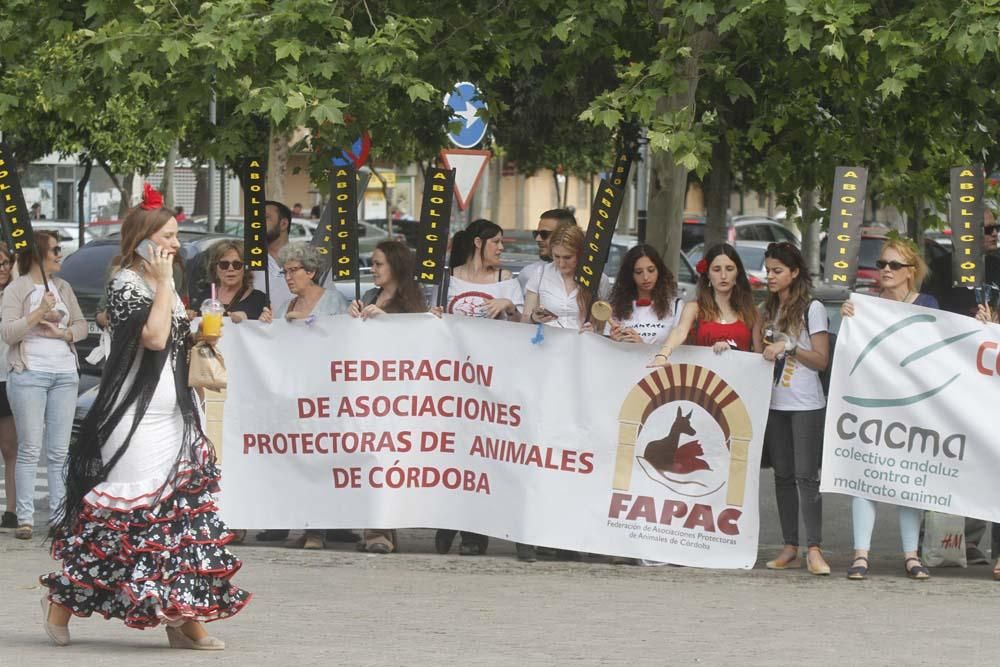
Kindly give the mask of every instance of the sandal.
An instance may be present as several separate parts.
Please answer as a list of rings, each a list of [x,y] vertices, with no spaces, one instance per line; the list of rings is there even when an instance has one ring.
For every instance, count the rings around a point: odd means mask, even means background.
[[[867,576],[870,565],[868,558],[863,556],[854,558],[852,566],[847,569],[847,578],[851,580],[864,580]],[[865,565],[854,565],[853,563],[857,563],[859,561],[863,561]]]
[[[926,580],[930,578],[930,573],[927,567],[923,565],[919,558],[911,557],[904,560],[904,568],[908,577],[915,580]],[[913,567],[908,567],[908,562],[914,561],[918,563],[918,565]]]

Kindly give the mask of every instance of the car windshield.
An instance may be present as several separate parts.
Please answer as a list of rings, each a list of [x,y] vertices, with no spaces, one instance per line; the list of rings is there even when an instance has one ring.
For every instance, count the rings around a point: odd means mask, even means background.
[[[766,251],[766,247],[748,246],[741,246],[737,245],[736,249],[743,263],[746,270],[760,270],[764,263],[764,256]]]

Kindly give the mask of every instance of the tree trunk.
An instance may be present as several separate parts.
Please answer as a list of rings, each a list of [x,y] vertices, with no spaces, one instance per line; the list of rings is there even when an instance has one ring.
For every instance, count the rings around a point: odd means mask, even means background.
[[[98,163],[108,176],[111,181],[120,194],[120,201],[118,217],[123,220],[131,207],[131,194],[130,189],[124,187],[121,181],[104,159],[98,158]]]
[[[706,209],[705,248],[727,240],[726,230],[731,187],[731,150],[726,137],[725,132],[721,132],[718,141],[713,145],[710,170],[705,181],[706,187]]]
[[[676,276],[678,270],[682,235],[682,222],[687,190],[688,169],[676,162],[674,156],[670,151],[656,150],[651,146],[650,154],[652,170],[649,197],[647,243],[660,250],[665,263]],[[657,102],[657,114],[688,112],[689,123],[693,122],[701,54],[714,38],[708,31],[701,31],[689,37],[687,41],[691,51],[680,67],[679,76],[686,82],[670,95],[661,97]],[[653,9],[654,16],[662,15],[662,10]],[[661,33],[668,29],[661,25]]]
[[[161,188],[164,199],[164,206],[169,209],[174,209],[175,205],[175,168],[178,152],[178,143],[175,139],[169,150],[164,166],[163,180],[161,184]]]
[[[552,169],[551,173],[554,187],[555,191],[555,204],[554,208],[560,208],[561,206],[562,199],[558,176],[556,169]]]
[[[85,166],[83,174],[77,186],[78,243],[78,247],[82,247],[84,243],[85,229],[87,222],[85,218],[84,207],[85,192],[91,176],[93,163],[89,156],[81,156]]]
[[[820,259],[819,255],[820,241],[820,222],[815,212],[816,204],[815,190],[802,190],[800,197],[800,205],[802,217],[805,222],[802,232],[802,254],[810,275],[815,276],[820,274]],[[786,213],[786,223],[788,218]]]
[[[291,140],[291,133],[272,128],[269,145],[265,191],[267,199],[284,203],[284,183],[287,170],[287,164],[289,156],[289,144]]]

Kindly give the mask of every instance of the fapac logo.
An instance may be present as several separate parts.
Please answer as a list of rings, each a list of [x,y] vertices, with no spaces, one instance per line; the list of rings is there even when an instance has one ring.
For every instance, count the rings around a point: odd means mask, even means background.
[[[678,364],[659,369],[642,378],[626,396],[619,414],[619,438],[613,484],[611,515],[619,518],[626,510],[630,516],[639,513],[639,506],[655,507],[658,503],[650,496],[630,494],[636,467],[651,480],[679,496],[694,499],[705,498],[725,488],[725,504],[730,507],[712,521],[711,505],[665,500],[655,522],[668,524],[687,515],[686,527],[708,527],[710,521],[725,532],[727,527],[735,531],[735,521],[741,513],[736,507],[743,507],[748,472],[748,456],[752,434],[752,423],[747,409],[739,395],[714,371],[692,364]]]

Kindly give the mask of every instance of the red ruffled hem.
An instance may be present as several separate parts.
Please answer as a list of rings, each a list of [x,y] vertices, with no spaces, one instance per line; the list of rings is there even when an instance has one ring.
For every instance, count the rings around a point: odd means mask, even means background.
[[[224,608],[218,605],[214,605],[208,608],[174,604],[170,608],[183,610],[177,615],[169,616],[160,609],[160,617],[143,622],[133,619],[122,619],[128,627],[139,629],[155,628],[163,622],[174,623],[181,620],[207,623],[232,617],[239,613],[251,601],[253,593],[247,593],[245,597],[229,607]],[[100,610],[85,612],[75,610],[59,602],[50,600],[51,604],[55,605],[65,610],[75,617],[86,618],[92,616],[95,612],[106,620],[110,620],[119,617]],[[131,602],[134,597],[127,593]],[[224,609],[225,613],[218,613]]]

